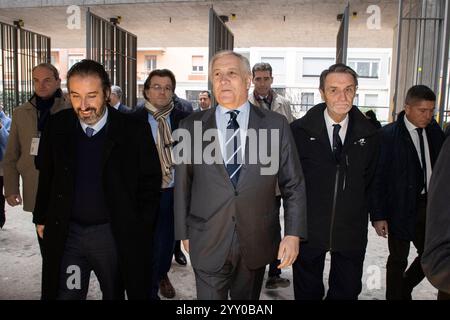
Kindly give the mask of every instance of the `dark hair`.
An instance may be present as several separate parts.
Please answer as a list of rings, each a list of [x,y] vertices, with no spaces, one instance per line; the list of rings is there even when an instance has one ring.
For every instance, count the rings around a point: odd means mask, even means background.
[[[436,101],[436,96],[434,92],[428,87],[424,85],[415,85],[410,88],[407,92],[405,100],[405,105],[412,105],[420,101]]]
[[[272,76],[272,68],[270,64],[269,63],[261,62],[255,64],[252,69],[252,73],[253,79],[255,76],[255,72],[258,71],[269,71],[271,78]]]
[[[377,118],[375,112],[372,110],[367,110],[369,111],[365,112],[365,115],[369,118],[373,120],[377,120]]]
[[[156,69],[152,71],[151,71],[144,83],[143,94],[144,98],[148,101],[145,91],[150,88],[150,85],[152,77],[156,76],[163,77],[169,77],[171,80],[173,88],[172,89],[174,93],[175,91],[176,85],[176,81],[175,76],[172,71],[171,71],[167,69]]]
[[[54,76],[54,77],[57,81],[60,77],[59,74],[59,72],[56,68],[56,67],[49,63],[40,63],[32,68],[32,73],[38,68],[45,68],[52,72]]]
[[[73,65],[70,69],[67,74],[67,85],[70,94],[70,78],[74,76],[80,76],[84,77],[89,76],[96,76],[101,79],[102,84],[102,88],[106,103],[109,102],[109,96],[111,85],[108,73],[104,69],[103,65],[93,60],[84,59],[79,62]]]
[[[324,90],[324,85],[326,77],[331,73],[345,73],[349,74],[353,77],[355,84],[355,86],[358,86],[358,76],[356,72],[353,69],[346,65],[341,63],[339,63],[331,66],[327,69],[322,72],[320,76],[320,84],[319,89]]]
[[[203,90],[205,91],[201,91],[200,94],[207,93],[209,99],[210,98],[211,100],[211,94],[209,90]]]

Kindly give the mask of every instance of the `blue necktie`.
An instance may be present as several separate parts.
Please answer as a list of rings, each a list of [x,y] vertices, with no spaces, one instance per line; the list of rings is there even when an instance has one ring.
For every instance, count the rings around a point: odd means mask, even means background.
[[[333,127],[333,154],[335,158],[337,163],[341,162],[340,161],[341,154],[342,148],[342,141],[339,135],[339,133],[341,126],[338,124],[334,124]]]
[[[235,110],[233,111],[229,111],[226,113],[230,115],[230,119],[227,126],[225,147],[226,151],[226,157],[225,164],[229,177],[235,188],[236,187],[239,177],[240,170],[242,165],[241,161],[242,159],[241,154],[240,134],[239,125],[237,121],[237,116],[239,111]]]
[[[92,137],[95,130],[93,128],[89,127],[87,127],[86,130],[86,134],[88,137]]]

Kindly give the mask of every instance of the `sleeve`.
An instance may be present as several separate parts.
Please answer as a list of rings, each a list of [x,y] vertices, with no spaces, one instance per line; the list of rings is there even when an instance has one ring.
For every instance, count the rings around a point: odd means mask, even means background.
[[[180,161],[182,160],[177,158],[175,168],[175,178],[174,201],[175,229],[175,240],[184,240],[189,239],[187,224],[187,219],[190,209],[191,191],[193,175],[192,169],[192,164],[187,161]],[[193,150],[190,145],[191,141],[189,141],[186,136],[179,142],[174,150],[175,157],[179,156],[179,152],[184,146],[186,150],[182,152],[187,152],[186,148]],[[187,124],[185,120],[182,120],[179,126],[177,135],[182,136],[181,132],[190,133],[187,129]],[[193,158],[187,157],[191,160]]]
[[[428,196],[427,215],[424,252],[422,256],[422,266],[425,274],[429,281],[437,288],[450,294],[450,209],[448,197],[449,193],[450,169],[450,140],[447,138],[443,147],[432,174]]]
[[[278,183],[283,201],[284,211],[285,235],[290,235],[297,236],[305,240],[307,239],[307,225],[306,202],[306,198],[305,179],[294,140],[293,135],[287,120],[283,116],[282,123],[282,127],[280,139],[280,152],[279,159],[280,159],[278,175]]]
[[[22,150],[21,149],[18,130],[17,121],[17,113],[16,110],[13,114],[12,121],[10,127],[8,140],[3,160],[4,180],[5,197],[15,194],[19,194],[19,172],[17,168],[17,163],[21,155]]]

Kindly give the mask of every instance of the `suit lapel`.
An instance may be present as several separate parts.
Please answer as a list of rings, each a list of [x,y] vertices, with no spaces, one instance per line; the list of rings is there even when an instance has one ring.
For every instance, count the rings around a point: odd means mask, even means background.
[[[122,123],[118,115],[118,111],[112,108],[108,108],[108,117],[106,125],[106,139],[103,151],[102,162],[102,167],[104,171],[105,166],[109,158],[114,147],[122,138],[121,131],[122,133]]]

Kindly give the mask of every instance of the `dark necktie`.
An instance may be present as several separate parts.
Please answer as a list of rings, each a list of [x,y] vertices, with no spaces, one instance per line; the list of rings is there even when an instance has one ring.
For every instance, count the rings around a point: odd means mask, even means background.
[[[263,108],[270,110],[270,103],[267,97],[264,97],[260,99],[260,103]]]
[[[86,134],[88,137],[92,137],[95,130],[93,128],[89,127],[87,127],[86,130]]]
[[[419,136],[420,146],[420,152],[422,167],[423,171],[424,185],[425,193],[427,193],[427,171],[425,154],[424,143],[423,132],[423,128],[416,128],[417,131]]]
[[[239,111],[235,110],[233,111],[229,111],[226,113],[230,115],[230,119],[227,125],[225,146],[226,152],[226,156],[225,165],[229,176],[232,183],[236,187],[239,177],[240,169],[242,165],[241,162],[241,153],[240,134],[239,125],[237,121],[237,116]]]
[[[334,124],[333,127],[334,127],[333,130],[333,154],[337,163],[339,163],[342,150],[342,141],[339,135],[339,131],[341,127],[342,126],[338,124]]]

